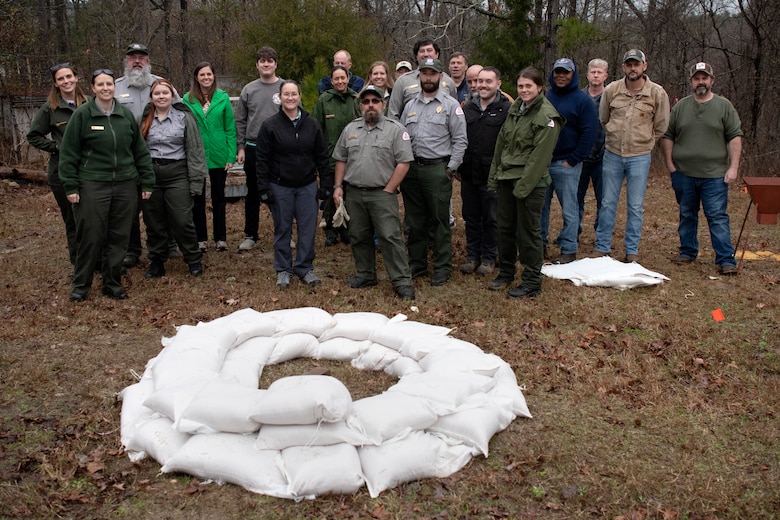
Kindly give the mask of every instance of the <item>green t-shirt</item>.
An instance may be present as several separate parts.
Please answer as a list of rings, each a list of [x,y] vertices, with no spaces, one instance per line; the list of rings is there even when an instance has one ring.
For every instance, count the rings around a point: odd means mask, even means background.
[[[691,94],[679,101],[671,111],[669,125],[663,137],[673,141],[672,159],[677,170],[684,175],[700,178],[719,178],[724,176],[729,164],[727,142],[743,134],[739,117],[731,103],[723,97],[716,95],[709,101],[699,104]]]

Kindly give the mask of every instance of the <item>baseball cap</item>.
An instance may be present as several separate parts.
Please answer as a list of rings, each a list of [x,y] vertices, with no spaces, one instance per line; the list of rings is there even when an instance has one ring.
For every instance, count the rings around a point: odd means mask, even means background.
[[[396,66],[395,69],[397,71],[402,68],[406,68],[411,71],[412,70],[412,66],[410,62],[408,61],[399,61]]]
[[[429,57],[424,59],[420,63],[419,68],[420,70],[425,69],[431,69],[437,72],[443,72],[443,66],[440,60],[436,58],[431,58]]]
[[[571,59],[567,58],[560,58],[554,62],[553,70],[559,69],[563,69],[567,71],[571,72],[575,70],[575,64]]]
[[[126,54],[137,53],[141,53],[149,55],[149,52],[147,46],[139,43],[131,43],[127,48]]]
[[[691,78],[698,72],[702,72],[713,78],[715,78],[713,69],[711,65],[707,63],[703,62],[699,62],[691,66],[690,71],[689,78]]]
[[[373,85],[368,85],[360,92],[359,96],[361,99],[366,95],[370,93],[374,94],[383,100],[384,94],[383,90]]]
[[[646,62],[646,56],[641,50],[637,49],[632,49],[624,54],[623,61],[624,63],[630,60],[638,61],[644,63]]]

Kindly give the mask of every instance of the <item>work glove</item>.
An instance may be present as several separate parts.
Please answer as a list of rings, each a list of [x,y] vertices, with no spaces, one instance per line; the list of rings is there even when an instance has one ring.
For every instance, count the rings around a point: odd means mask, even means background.
[[[350,219],[346,209],[346,205],[344,204],[343,197],[339,197],[339,203],[335,213],[332,220],[334,228],[339,227],[346,227],[347,223]]]
[[[259,201],[268,205],[274,204],[275,200],[273,194],[270,190],[259,190]]]

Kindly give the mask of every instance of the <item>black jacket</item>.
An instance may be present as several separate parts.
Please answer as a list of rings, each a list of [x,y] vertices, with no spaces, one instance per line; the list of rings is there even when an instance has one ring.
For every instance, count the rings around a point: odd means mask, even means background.
[[[314,182],[319,174],[321,188],[333,188],[333,176],[329,169],[328,149],[324,135],[318,123],[303,110],[296,127],[280,107],[279,112],[265,121],[262,125],[256,141],[257,179],[259,190],[268,190],[270,182],[287,187],[302,187]]]
[[[470,98],[463,108],[467,124],[468,146],[465,153],[463,162],[458,170],[463,180],[475,184],[483,184],[487,183],[490,168],[499,131],[507,117],[511,103],[499,92],[494,101],[482,112],[478,96]]]

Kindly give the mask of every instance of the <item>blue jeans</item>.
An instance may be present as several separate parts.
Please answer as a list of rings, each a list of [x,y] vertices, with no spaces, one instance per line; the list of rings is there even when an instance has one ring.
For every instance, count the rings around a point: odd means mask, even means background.
[[[643,219],[643,205],[650,165],[651,155],[647,154],[633,157],[623,157],[606,150],[603,161],[602,184],[603,190],[601,211],[598,222],[595,247],[596,251],[610,254],[612,238],[616,217],[617,208],[624,178],[626,181],[627,218],[624,238],[626,255],[633,254],[638,254],[639,241],[641,236]]]
[[[544,204],[541,211],[541,235],[543,244],[548,245],[548,233],[550,218],[550,209],[554,190],[562,209],[563,226],[556,242],[561,248],[561,254],[576,254],[578,247],[578,235],[577,231],[579,223],[577,196],[579,181],[582,168],[582,162],[573,167],[564,166],[562,161],[553,161],[548,169],[553,183],[548,187]]]
[[[273,218],[274,226],[274,267],[277,272],[290,272],[302,278],[309,272],[313,270],[313,262],[315,255],[315,238],[318,216],[317,181],[305,186],[296,188],[281,186],[270,182],[270,188],[275,200],[269,207]],[[291,247],[290,243],[293,223],[294,219],[297,226],[297,239],[295,264],[293,264]]]
[[[489,264],[496,264],[498,252],[497,207],[498,196],[497,191],[488,190],[486,183],[476,184],[464,179],[461,182],[462,212],[465,223],[467,260]]]
[[[585,204],[585,198],[589,185],[592,181],[597,208],[593,226],[596,231],[598,223],[598,218],[601,212],[603,187],[602,184],[602,160],[592,162],[586,161],[582,163],[582,169],[580,177],[577,195],[579,210],[579,217],[578,234],[582,232],[582,222],[584,214]]]
[[[727,213],[728,191],[728,186],[722,178],[700,178],[690,177],[676,171],[671,174],[672,186],[674,190],[676,199],[680,207],[678,231],[680,238],[680,255],[693,259],[698,256],[698,219],[700,206],[702,208],[708,223],[712,246],[715,253],[715,262],[719,265],[736,265],[730,232],[730,220]]]

